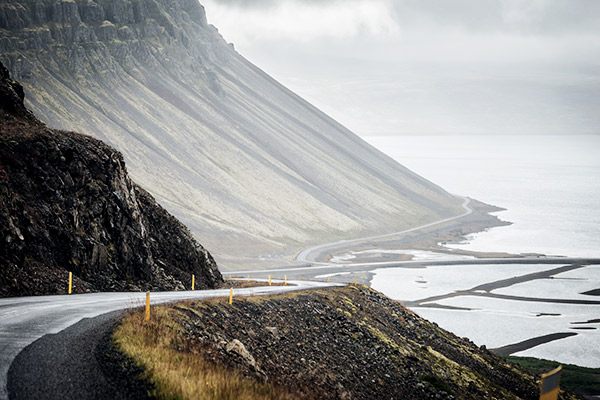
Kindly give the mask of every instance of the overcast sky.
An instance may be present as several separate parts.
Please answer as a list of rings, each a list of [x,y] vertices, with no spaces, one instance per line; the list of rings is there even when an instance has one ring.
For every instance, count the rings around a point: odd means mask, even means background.
[[[592,0],[200,0],[206,9],[209,22],[215,25],[228,42],[234,43],[237,51],[294,91],[360,135],[429,134],[600,134],[600,1]]]

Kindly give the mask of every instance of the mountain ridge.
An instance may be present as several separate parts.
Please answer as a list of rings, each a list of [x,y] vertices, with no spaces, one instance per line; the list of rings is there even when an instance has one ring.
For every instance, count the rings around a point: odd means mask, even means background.
[[[88,132],[122,150],[134,179],[148,189],[159,202],[185,222],[196,235],[223,260],[254,259],[262,253],[291,255],[309,244],[399,230],[461,213],[460,200],[396,163],[283,86],[238,54],[207,21],[203,6],[192,0],[97,0],[24,0],[2,5],[0,55],[14,75],[24,84],[30,108],[53,127]]]

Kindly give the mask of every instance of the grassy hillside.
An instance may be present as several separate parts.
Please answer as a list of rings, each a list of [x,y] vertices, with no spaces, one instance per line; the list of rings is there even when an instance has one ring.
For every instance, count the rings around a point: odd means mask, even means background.
[[[226,299],[187,303],[152,308],[152,320],[146,324],[140,311],[127,316],[114,335],[117,347],[145,369],[145,379],[154,385],[154,394],[161,398],[272,398],[367,399],[392,398],[537,399],[539,395],[536,376],[501,358],[422,319],[396,302],[366,287],[345,287],[266,297],[235,298],[231,306]],[[561,399],[574,398],[571,394],[562,393]]]

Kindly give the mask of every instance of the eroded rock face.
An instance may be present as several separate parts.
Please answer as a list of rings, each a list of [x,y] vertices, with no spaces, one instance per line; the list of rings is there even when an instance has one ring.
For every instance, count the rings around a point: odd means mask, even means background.
[[[10,79],[9,72],[0,61],[0,109],[2,112],[2,119],[13,119],[17,118],[28,122],[35,125],[40,123],[30,111],[26,109],[23,102],[24,96],[23,87],[17,82]]]
[[[143,289],[176,290],[191,286],[191,273],[196,275],[196,287],[209,288],[219,283],[222,278],[212,257],[192,236],[184,226],[154,201],[153,197],[130,179],[121,154],[101,141],[76,133],[52,130],[37,120],[23,105],[23,92],[19,84],[9,79],[7,70],[1,65],[0,102],[0,296],[57,293],[65,292],[68,271],[74,272],[74,291],[138,290]]]
[[[4,31],[0,38],[0,53],[16,78],[25,80],[34,79],[44,73],[34,60],[28,61],[32,51],[45,60],[43,67],[52,72],[61,71],[61,77],[74,75],[79,79],[103,80],[106,73],[118,75],[124,68],[128,73],[139,68],[141,63],[158,67],[160,63],[166,63],[180,74],[181,68],[187,64],[214,57],[215,50],[208,43],[215,37],[220,37],[215,28],[208,25],[203,7],[197,1],[179,0],[94,0],[19,0],[21,1],[0,4],[0,30]],[[191,49],[191,55],[197,60],[188,60],[180,66],[174,61],[186,56],[182,53]],[[207,45],[201,48],[187,49],[190,42],[199,40]],[[157,54],[158,49],[166,49],[164,54]],[[138,77],[143,80],[143,73]]]

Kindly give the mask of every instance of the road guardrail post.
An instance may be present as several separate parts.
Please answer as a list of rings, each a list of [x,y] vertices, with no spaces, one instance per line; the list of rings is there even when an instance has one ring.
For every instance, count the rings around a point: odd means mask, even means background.
[[[150,291],[148,291],[146,292],[145,309],[145,321],[149,321],[150,319]]]

